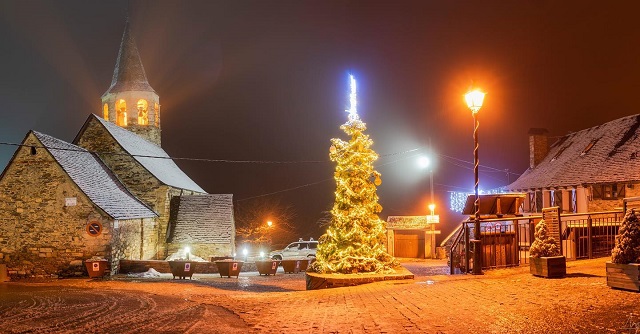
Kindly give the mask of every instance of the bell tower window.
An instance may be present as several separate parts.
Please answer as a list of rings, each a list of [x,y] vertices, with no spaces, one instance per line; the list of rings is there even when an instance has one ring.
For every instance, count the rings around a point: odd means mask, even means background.
[[[147,125],[149,124],[148,113],[148,103],[145,99],[141,99],[137,101],[138,117],[138,124],[141,125]]]
[[[159,125],[159,107],[158,103],[155,103],[154,106],[154,118],[155,126],[158,127]]]
[[[127,120],[126,101],[123,99],[121,99],[117,101],[116,105],[116,109],[117,117],[116,124],[120,126],[127,126]]]
[[[109,119],[109,113],[108,104],[105,103],[103,107],[103,116],[106,121],[110,120]]]

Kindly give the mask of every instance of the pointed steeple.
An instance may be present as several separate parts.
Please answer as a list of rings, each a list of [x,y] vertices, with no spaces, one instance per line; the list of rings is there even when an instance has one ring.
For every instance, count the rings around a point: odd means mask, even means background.
[[[111,84],[109,88],[103,96],[112,93],[116,93],[126,91],[142,91],[155,92],[148,82],[138,51],[133,35],[130,32],[130,25],[128,17],[127,20],[120,47]]]
[[[160,115],[160,105],[159,96],[149,84],[130,28],[128,17],[125,27],[111,84],[109,88],[101,97],[102,107],[102,114],[104,119],[128,130],[160,146],[161,142]]]

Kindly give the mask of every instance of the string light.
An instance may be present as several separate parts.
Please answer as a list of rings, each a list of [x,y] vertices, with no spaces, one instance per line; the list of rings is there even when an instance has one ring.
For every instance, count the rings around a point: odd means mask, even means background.
[[[347,142],[337,138],[332,139],[329,155],[331,161],[337,162],[334,177],[336,184],[335,199],[331,214],[331,224],[326,232],[320,239],[316,255],[316,261],[312,266],[313,270],[320,273],[335,273],[390,272],[398,262],[387,253],[384,244],[386,237],[385,223],[377,215],[382,211],[375,188],[381,184],[381,175],[372,166],[379,156],[371,147],[373,142],[364,132],[367,126],[358,118],[355,97],[355,79],[351,75],[351,106],[347,123],[339,127],[352,138]]]

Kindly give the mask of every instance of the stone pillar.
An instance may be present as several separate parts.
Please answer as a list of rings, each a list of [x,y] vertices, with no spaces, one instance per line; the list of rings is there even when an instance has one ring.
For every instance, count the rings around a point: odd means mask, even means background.
[[[392,229],[388,229],[387,232],[387,253],[392,256],[395,256],[395,254],[394,247],[395,249],[394,240],[394,232]]]
[[[542,190],[542,202],[543,208],[546,208],[551,207],[551,191],[549,190]]]
[[[572,195],[570,190],[563,189],[562,192],[562,201],[561,206],[562,212],[571,212],[571,195]]]
[[[535,193],[527,192],[524,201],[524,211],[527,212],[531,212],[531,197],[535,195],[533,194]]]
[[[577,213],[584,213],[588,212],[588,205],[587,192],[584,186],[578,186],[576,189],[576,204],[577,208],[576,209]]]

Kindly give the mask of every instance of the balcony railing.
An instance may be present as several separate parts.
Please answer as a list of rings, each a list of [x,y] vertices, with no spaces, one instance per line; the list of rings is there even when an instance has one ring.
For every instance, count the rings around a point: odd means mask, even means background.
[[[454,235],[449,254],[451,273],[468,273],[473,266],[472,255],[474,251],[482,251],[482,269],[490,269],[517,266],[529,263],[529,249],[534,239],[534,226],[541,219],[541,215],[506,218],[481,219],[479,238],[481,241],[479,249],[475,250],[470,239],[476,235],[473,221],[464,221]],[[610,256],[620,224],[624,216],[623,211],[608,211],[577,214],[560,214],[559,230],[562,253],[569,260]]]

